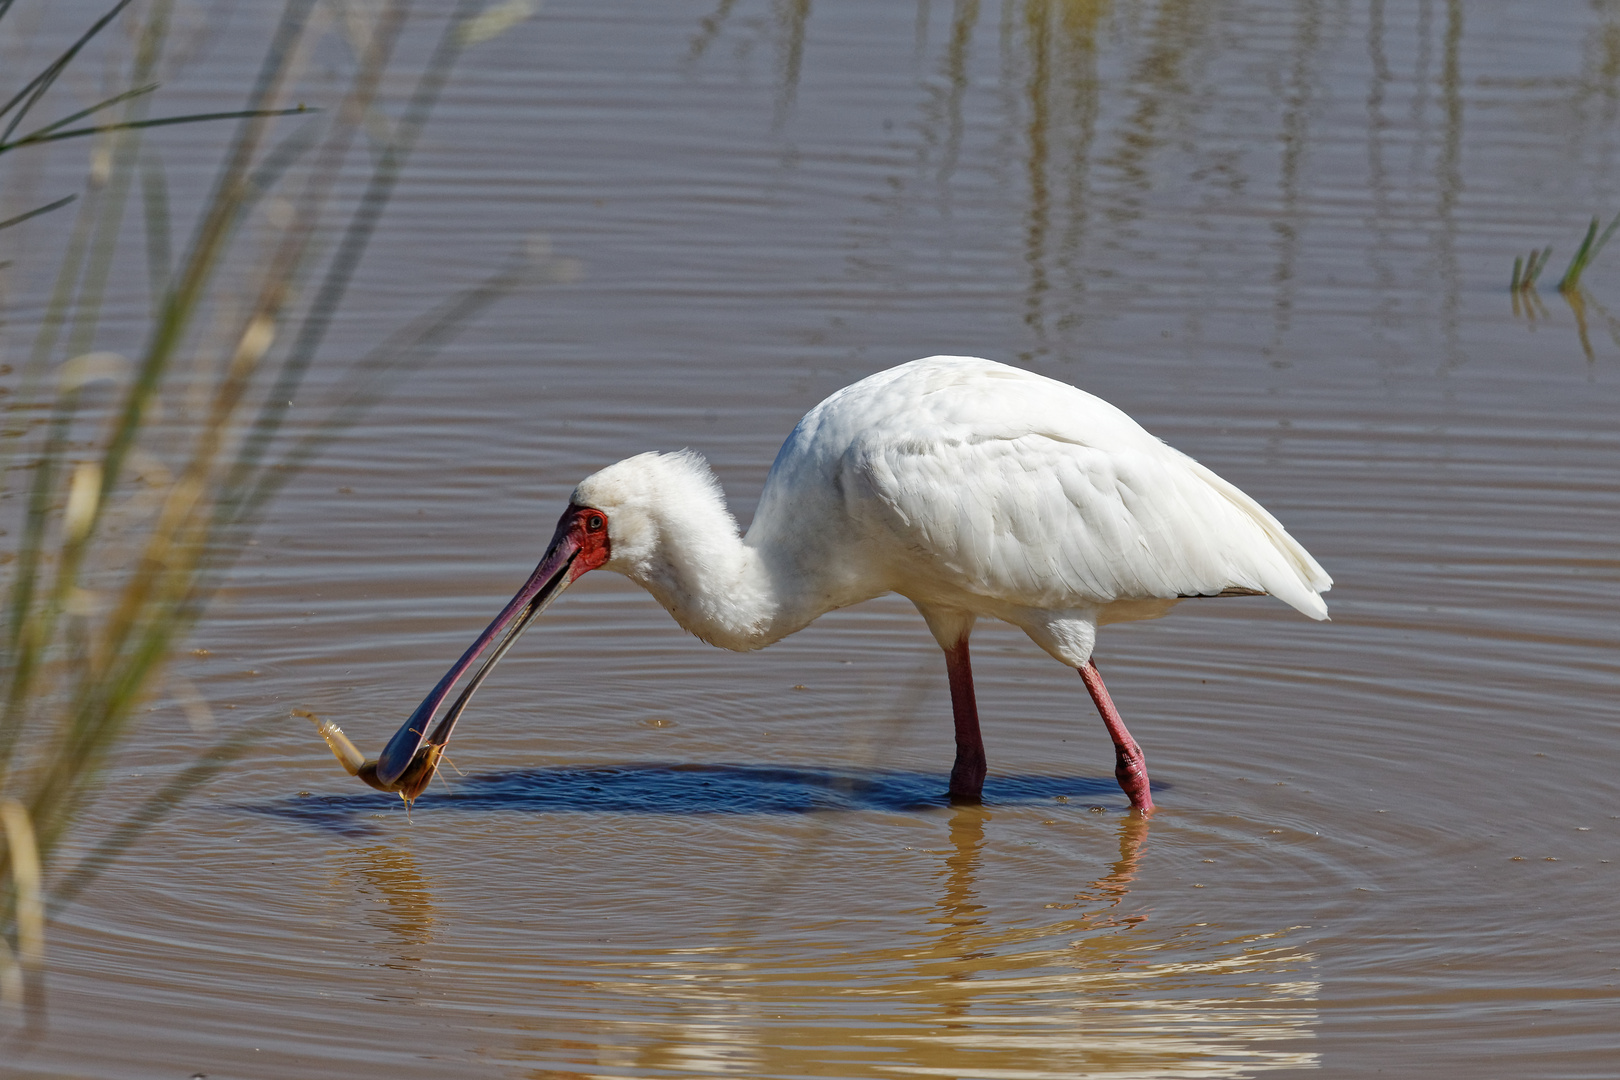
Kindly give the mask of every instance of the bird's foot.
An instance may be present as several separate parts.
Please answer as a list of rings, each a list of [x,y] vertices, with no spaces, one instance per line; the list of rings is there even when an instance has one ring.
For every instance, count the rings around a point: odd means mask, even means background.
[[[1154,806],[1151,795],[1149,779],[1145,764],[1145,757],[1138,746],[1116,746],[1116,779],[1130,800],[1132,808],[1145,814],[1153,812]]]
[[[988,766],[985,761],[964,760],[959,757],[951,773],[948,794],[949,802],[954,805],[979,805],[982,801],[982,789]]]

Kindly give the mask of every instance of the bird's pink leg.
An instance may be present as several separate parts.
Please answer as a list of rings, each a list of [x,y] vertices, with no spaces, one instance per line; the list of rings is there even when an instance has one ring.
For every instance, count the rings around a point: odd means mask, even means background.
[[[1116,778],[1135,809],[1144,813],[1152,812],[1153,806],[1144,754],[1130,733],[1110,698],[1101,676],[1094,664],[1089,660],[1078,670],[1103,720],[1116,749]]]
[[[956,757],[950,777],[949,796],[952,802],[976,803],[980,801],[984,779],[987,771],[986,757],[980,730],[967,639],[965,635],[952,647],[945,649],[955,728]]]

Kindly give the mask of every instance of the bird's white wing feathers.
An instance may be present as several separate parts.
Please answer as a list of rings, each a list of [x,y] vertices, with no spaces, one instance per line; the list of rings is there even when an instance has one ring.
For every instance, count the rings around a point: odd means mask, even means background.
[[[1216,594],[1233,589],[1271,593],[1313,618],[1327,617],[1321,596],[1332,579],[1262,506],[1200,464],[1154,438],[1120,410],[1071,386],[985,360],[971,367],[956,358],[933,358],[895,370],[919,369],[890,386],[893,409],[884,424],[855,423],[840,470],[848,487],[861,490],[861,503],[881,505],[888,527],[913,556],[924,555],[970,593],[1033,608]],[[870,387],[863,413],[874,404]]]

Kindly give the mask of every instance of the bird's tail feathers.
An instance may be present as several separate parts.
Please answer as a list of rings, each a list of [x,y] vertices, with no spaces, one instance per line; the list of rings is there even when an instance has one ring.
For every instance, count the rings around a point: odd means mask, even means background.
[[[1200,478],[1237,508],[1265,534],[1280,557],[1283,565],[1276,574],[1265,574],[1262,582],[1267,591],[1313,619],[1324,620],[1328,618],[1327,606],[1320,594],[1330,590],[1334,580],[1300,543],[1293,538],[1279,521],[1257,502],[1237,487],[1193,459],[1188,458]]]

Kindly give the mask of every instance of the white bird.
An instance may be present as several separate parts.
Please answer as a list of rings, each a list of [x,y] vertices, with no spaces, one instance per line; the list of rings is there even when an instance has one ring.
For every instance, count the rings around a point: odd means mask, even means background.
[[[1160,617],[1186,597],[1271,594],[1314,619],[1325,619],[1330,576],[1257,502],[1207,468],[1152,436],[1121,410],[1076,388],[1021,369],[978,358],[935,355],[880,372],[836,392],[802,418],[777,454],[747,536],[741,535],[712,471],[694,451],[640,454],[602,469],[579,484],[536,571],[387,744],[368,783],[416,797],[471,695],[532,619],[572,582],[593,568],[617,571],[647,589],[687,631],[712,644],[741,652],[768,646],[827,612],[893,592],[912,600],[945,654],[955,725],[956,757],[948,788],[953,801],[978,801],[986,771],[969,658],[969,637],[977,617],[994,617],[1018,627],[1055,659],[1078,670],[1116,745],[1116,777],[1136,810],[1153,809],[1144,756],[1114,707],[1091,658],[1098,628],[1104,624]],[[431,734],[427,724],[462,675],[503,632],[500,642]]]

